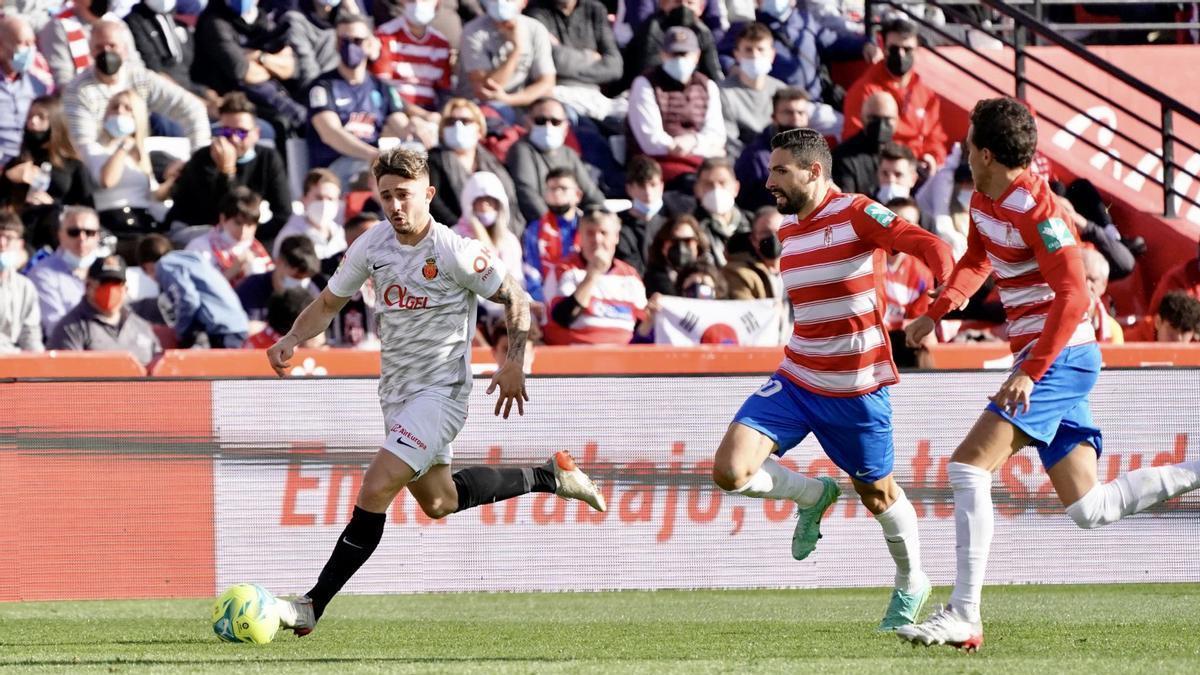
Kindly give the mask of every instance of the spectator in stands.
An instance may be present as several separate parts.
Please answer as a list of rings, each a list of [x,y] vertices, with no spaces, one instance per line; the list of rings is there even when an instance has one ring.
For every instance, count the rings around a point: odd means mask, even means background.
[[[514,219],[512,208],[508,201],[504,185],[498,176],[489,172],[477,172],[468,179],[460,194],[460,208],[462,215],[454,228],[459,235],[479,240],[486,249],[496,254],[509,270],[522,270],[521,240],[511,230]]]
[[[663,169],[664,179],[668,186],[689,187],[691,175],[706,158],[724,155],[726,137],[718,87],[711,78],[695,70],[701,54],[696,35],[691,29],[677,26],[668,30],[663,42],[662,61],[651,71],[634,79],[630,93],[629,125],[631,154],[645,154],[655,159]]]
[[[204,96],[204,88],[191,82],[190,69],[194,55],[194,43],[187,28],[175,20],[176,0],[143,0],[132,7],[124,19],[132,36],[134,45],[146,69],[159,74],[199,96]]]
[[[459,95],[482,102],[497,111],[510,123],[516,123],[519,118],[518,110],[543,97],[552,95],[556,81],[551,39],[548,29],[537,20],[522,14],[527,0],[482,0],[486,15],[477,17],[464,26],[459,58]]]
[[[81,351],[122,351],[130,353],[142,366],[147,366],[162,349],[151,325],[125,305],[126,291],[126,265],[119,255],[111,255],[95,260],[88,270],[84,298],[60,320],[47,341],[48,348],[53,349]]]
[[[771,123],[772,102],[777,92],[787,87],[785,83],[769,75],[772,63],[776,57],[771,31],[761,23],[750,23],[739,33],[734,51],[735,61],[728,75],[720,82],[721,106],[727,126],[727,148],[731,156],[737,156],[741,148],[750,143]]]
[[[544,302],[543,283],[558,264],[577,250],[576,238],[579,222],[583,212],[580,207],[583,192],[573,171],[564,167],[550,169],[545,180],[544,195],[547,211],[538,219],[530,222],[523,235],[524,276],[526,288],[535,301]]]
[[[370,279],[361,289],[352,296],[333,321],[331,327],[331,344],[340,347],[366,348],[378,345],[374,322],[374,289]],[[372,213],[361,213],[347,220],[345,227],[347,249],[360,236],[381,220],[379,215]],[[322,277],[327,278],[335,272],[345,254],[344,251],[321,261]],[[318,284],[324,286],[324,278]]]
[[[419,136],[427,148],[437,144],[437,128],[440,121],[439,104],[451,89],[453,68],[452,56],[459,46],[458,38],[452,43],[445,34],[432,25],[439,10],[439,0],[402,0],[404,13],[386,22],[377,22],[375,34],[380,43],[380,55],[371,65],[372,74],[393,86],[403,102],[403,111],[409,119],[411,131]]]
[[[317,168],[309,171],[304,180],[301,201],[304,210],[303,214],[293,214],[276,237],[272,256],[278,258],[283,240],[288,237],[298,235],[307,237],[314,244],[318,258],[328,258],[345,250],[347,246],[344,230],[340,222],[343,206],[340,180],[330,170]]]
[[[54,253],[35,263],[26,273],[37,288],[44,335],[49,335],[56,324],[84,295],[84,277],[88,268],[97,255],[101,230],[96,212],[88,207],[72,206],[63,209],[58,232],[58,246]]]
[[[885,59],[871,66],[851,87],[847,93],[844,104],[845,120],[842,138],[848,140],[863,130],[863,120],[860,113],[866,98],[877,91],[888,91],[898,103],[899,117],[892,140],[911,148],[921,164],[925,175],[930,175],[945,161],[947,153],[947,137],[941,125],[939,96],[913,72],[918,45],[916,25],[898,18],[886,21],[882,28]]]
[[[632,266],[640,275],[644,275],[650,244],[669,216],[676,214],[665,202],[664,185],[661,166],[647,156],[635,156],[629,161],[626,172],[626,191],[632,202],[631,208],[620,213],[621,228],[616,257]]]
[[[1089,316],[1096,334],[1096,342],[1120,344],[1124,342],[1124,334],[1121,325],[1109,312],[1105,298],[1110,269],[1107,261],[1102,254],[1092,248],[1081,248],[1082,255],[1091,303],[1089,310]]]
[[[1119,233],[1114,226],[1104,227],[1086,218],[1078,212],[1070,199],[1056,195],[1055,199],[1077,229],[1082,241],[1092,245],[1105,258],[1110,270],[1109,280],[1114,281],[1127,277],[1132,273],[1136,264],[1135,254],[1123,243]]]
[[[27,257],[24,245],[24,227],[18,217],[12,212],[0,211],[0,354],[18,352],[39,352],[43,350],[43,336],[37,290],[32,281],[18,272]]]
[[[23,17],[12,15],[0,16],[0,106],[6,113],[0,116],[0,164],[4,164],[17,155],[21,145],[24,124],[33,101],[49,93],[49,87],[31,72],[37,53],[34,35],[29,23]]]
[[[811,104],[806,93],[797,87],[778,90],[773,98],[771,124],[751,143],[742,152],[735,162],[735,175],[743,187],[739,194],[739,205],[749,210],[775,204],[775,199],[766,189],[765,184],[768,177],[769,159],[771,152],[770,140],[778,133],[791,129],[809,127]]]
[[[929,269],[919,260],[912,256],[902,253],[888,255],[884,286],[887,303],[884,319],[886,329],[891,333],[892,342],[904,342],[903,328],[912,320],[924,315],[931,301],[928,293],[934,288],[934,278]],[[911,223],[919,222],[920,214],[914,200],[906,196],[893,198],[883,203],[901,218]]]
[[[1196,257],[1178,264],[1170,269],[1161,279],[1156,287],[1150,304],[1149,313],[1156,314],[1165,295],[1172,291],[1179,290],[1194,298],[1200,299],[1200,251]]]
[[[310,166],[328,167],[346,187],[352,187],[358,175],[369,168],[369,164],[378,154],[377,144],[386,127],[394,137],[401,134],[407,124],[402,115],[403,104],[395,90],[367,72],[367,50],[376,50],[373,37],[364,17],[354,14],[343,14],[338,18],[337,31],[339,62],[337,68],[317,79],[308,93],[308,112],[310,123],[308,138]]]
[[[212,348],[239,348],[248,337],[248,322],[237,296],[225,278],[199,253],[191,251],[172,251],[170,241],[161,235],[151,234],[143,238],[138,244],[138,260],[144,271],[156,280],[161,289],[159,303],[163,317],[174,330],[181,348],[206,345]]]
[[[320,272],[320,260],[312,241],[305,236],[297,235],[281,239],[279,254],[275,256],[273,270],[247,276],[235,286],[235,291],[249,321],[249,333],[258,333],[263,327],[267,317],[269,302],[273,295],[286,289],[299,288],[309,293],[310,299],[318,294],[318,290],[312,282],[312,278]]]
[[[626,344],[631,341],[637,322],[644,318],[647,294],[641,280],[634,269],[614,257],[619,236],[620,223],[615,214],[600,210],[593,210],[583,215],[578,234],[579,251],[560,263],[545,284],[545,295],[549,303],[549,319],[545,327],[546,344]]]
[[[909,198],[912,193],[918,179],[916,157],[908,147],[895,143],[888,143],[880,149],[874,190],[867,194],[873,197],[882,204],[886,204],[895,199]]]
[[[552,53],[557,83],[553,91],[554,98],[573,108],[576,113],[600,120],[615,114],[624,115],[623,101],[605,96],[600,88],[621,79],[624,60],[618,48],[608,16],[608,8],[598,0],[559,0],[531,8],[527,14],[547,27],[553,48]]]
[[[442,112],[439,131],[441,146],[430,151],[428,162],[431,184],[436,190],[429,210],[436,222],[448,225],[456,223],[461,216],[460,207],[461,189],[470,175],[482,171],[496,174],[504,184],[510,204],[518,204],[510,176],[500,161],[479,143],[487,128],[483,113],[475,103],[463,98],[453,98],[448,101]]]
[[[659,69],[662,63],[670,58],[669,49],[672,43],[669,34],[673,28],[687,29],[694,39],[696,56],[691,68],[710,80],[717,83],[725,77],[719,60],[714,37],[710,29],[699,19],[705,4],[705,0],[658,0],[658,10],[638,28],[625,50],[624,61],[624,73],[621,89],[628,90],[636,78]],[[631,108],[634,101],[630,99]]]
[[[707,235],[694,216],[685,213],[674,217],[658,230],[650,245],[646,272],[643,278],[648,298],[655,293],[671,294],[677,280],[680,270],[698,261],[711,260],[711,245]]]
[[[730,238],[737,233],[751,231],[750,217],[735,204],[741,185],[735,177],[733,163],[724,157],[706,159],[699,168],[694,188],[697,204],[694,214],[710,241],[713,261],[720,267],[726,263],[725,247]]]
[[[273,239],[292,213],[292,199],[287,180],[287,171],[282,157],[274,147],[258,144],[259,130],[255,120],[256,108],[241,92],[235,92],[225,96],[220,106],[216,134],[210,146],[198,149],[184,166],[172,192],[174,204],[167,218],[168,222],[175,220],[191,225],[211,225],[217,222],[217,204],[236,187],[243,186],[265,197],[272,215],[259,230],[258,236],[265,242]]]
[[[80,150],[95,141],[103,124],[109,100],[114,93],[128,89],[133,90],[145,101],[149,112],[156,113],[180,124],[194,151],[210,141],[210,130],[204,104],[200,99],[175,83],[147,69],[137,60],[131,60],[127,26],[119,21],[106,20],[96,23],[90,42],[95,66],[87,68],[64,88],[63,101],[73,142]]]
[[[546,204],[542,196],[549,170],[556,168],[566,168],[573,173],[580,188],[584,193],[584,207],[602,207],[604,197],[579,155],[574,149],[565,145],[569,123],[563,103],[551,98],[543,98],[531,105],[527,119],[529,133],[511,146],[506,157],[507,168],[514,184],[522,218],[525,223],[540,218],[546,211]]]
[[[272,269],[272,260],[264,246],[255,238],[261,211],[261,197],[247,187],[239,186],[224,195],[219,202],[217,225],[207,233],[191,240],[185,249],[194,252],[220,272],[232,286],[236,286],[241,280],[251,275],[264,273]]]
[[[1195,341],[1200,332],[1200,300],[1179,289],[1165,293],[1154,314],[1145,318],[1137,324],[1125,330],[1125,342],[1138,342],[1183,343]]]
[[[873,195],[879,187],[878,176],[881,151],[892,142],[898,120],[898,108],[895,100],[888,91],[879,90],[866,97],[862,105],[861,116],[863,127],[859,132],[834,148],[832,154],[832,180],[842,192]]]
[[[64,87],[93,64],[94,49],[89,50],[89,41],[95,26],[108,15],[110,0],[71,0],[62,4],[63,9],[41,29],[37,36],[38,50],[45,56],[56,86]],[[127,46],[132,47],[132,38],[126,31],[122,36]]]
[[[192,81],[215,90],[221,97],[237,90],[243,92],[257,107],[259,116],[271,123],[279,140],[302,128],[306,120],[305,108],[292,98],[287,86],[297,74],[296,54],[287,42],[286,27],[276,23],[270,14],[259,9],[257,0],[211,0],[197,19],[195,32],[196,52],[191,71]]]
[[[282,22],[287,31],[287,41],[294,53],[296,65],[294,83],[295,90],[302,90],[307,87],[319,76],[336,68],[339,64],[338,43],[336,26],[344,16],[356,14],[358,9],[353,2],[343,3],[339,0],[299,0],[282,13]]]
[[[729,241],[728,262],[721,270],[728,293],[727,298],[736,299],[783,298],[783,290],[779,266],[783,248],[777,234],[784,218],[774,206],[763,206],[755,213],[752,230],[736,236]]]
[[[145,103],[133,90],[124,90],[113,95],[109,102],[99,138],[84,149],[86,163],[98,187],[94,195],[95,205],[103,227],[117,236],[122,245],[118,252],[132,261],[137,239],[142,235],[161,229],[149,208],[168,197],[183,164],[177,161],[172,163],[162,184],[157,184],[150,162],[150,155],[145,146],[149,125]]]
[[[30,234],[27,238],[34,249],[54,245],[61,207],[65,205],[91,206],[94,183],[71,142],[60,100],[56,95],[36,98],[29,107],[18,155],[7,163],[0,178],[0,210],[9,209],[20,214]]]
[[[289,331],[298,316],[312,301],[313,295],[303,288],[288,288],[273,293],[268,300],[265,316],[265,323],[262,329],[250,336],[242,347],[246,349],[266,350],[270,347]],[[326,334],[321,332],[309,339],[301,342],[296,347],[307,349],[320,348],[326,344]]]
[[[653,343],[656,316],[660,308],[661,298],[665,295],[705,300],[720,300],[729,299],[727,283],[720,270],[708,261],[697,261],[680,270],[673,287],[668,293],[652,293],[647,302],[645,319],[637,324],[634,343]],[[710,342],[703,339],[699,343]]]

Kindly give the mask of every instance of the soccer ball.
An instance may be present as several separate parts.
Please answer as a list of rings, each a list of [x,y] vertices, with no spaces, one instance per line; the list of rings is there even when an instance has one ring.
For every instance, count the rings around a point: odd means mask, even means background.
[[[280,626],[280,619],[277,607],[277,600],[269,591],[255,584],[239,584],[229,588],[216,599],[213,609],[212,618],[213,630],[222,641],[262,644],[269,643],[274,637]]]

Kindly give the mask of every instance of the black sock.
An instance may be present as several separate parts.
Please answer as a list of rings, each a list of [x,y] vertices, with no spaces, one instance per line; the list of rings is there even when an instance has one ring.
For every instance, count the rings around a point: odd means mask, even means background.
[[[466,468],[454,473],[452,477],[458,496],[458,512],[481,505],[505,500],[532,492],[554,492],[557,486],[553,471],[545,467],[519,468],[496,468],[488,466],[477,466]]]
[[[316,585],[306,594],[312,599],[315,616],[319,619],[328,604],[334,596],[369,558],[381,540],[387,514],[368,512],[356,506],[351,519],[339,538],[329,559],[319,576]]]

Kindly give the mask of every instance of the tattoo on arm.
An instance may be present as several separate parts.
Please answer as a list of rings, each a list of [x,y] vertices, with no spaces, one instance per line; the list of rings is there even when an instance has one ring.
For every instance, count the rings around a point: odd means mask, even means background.
[[[509,275],[505,279],[496,293],[488,299],[504,305],[505,309],[505,317],[509,341],[507,360],[523,366],[525,349],[531,324],[530,308],[526,293],[515,278]]]

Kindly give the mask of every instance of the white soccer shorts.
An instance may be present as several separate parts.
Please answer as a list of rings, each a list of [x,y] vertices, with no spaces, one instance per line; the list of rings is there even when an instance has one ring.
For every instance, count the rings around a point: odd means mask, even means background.
[[[453,456],[452,442],[464,426],[467,416],[467,404],[433,392],[422,392],[399,404],[382,404],[385,427],[385,439],[381,446],[394,454],[416,471],[413,481],[422,476],[433,466],[440,464],[450,464]]]

